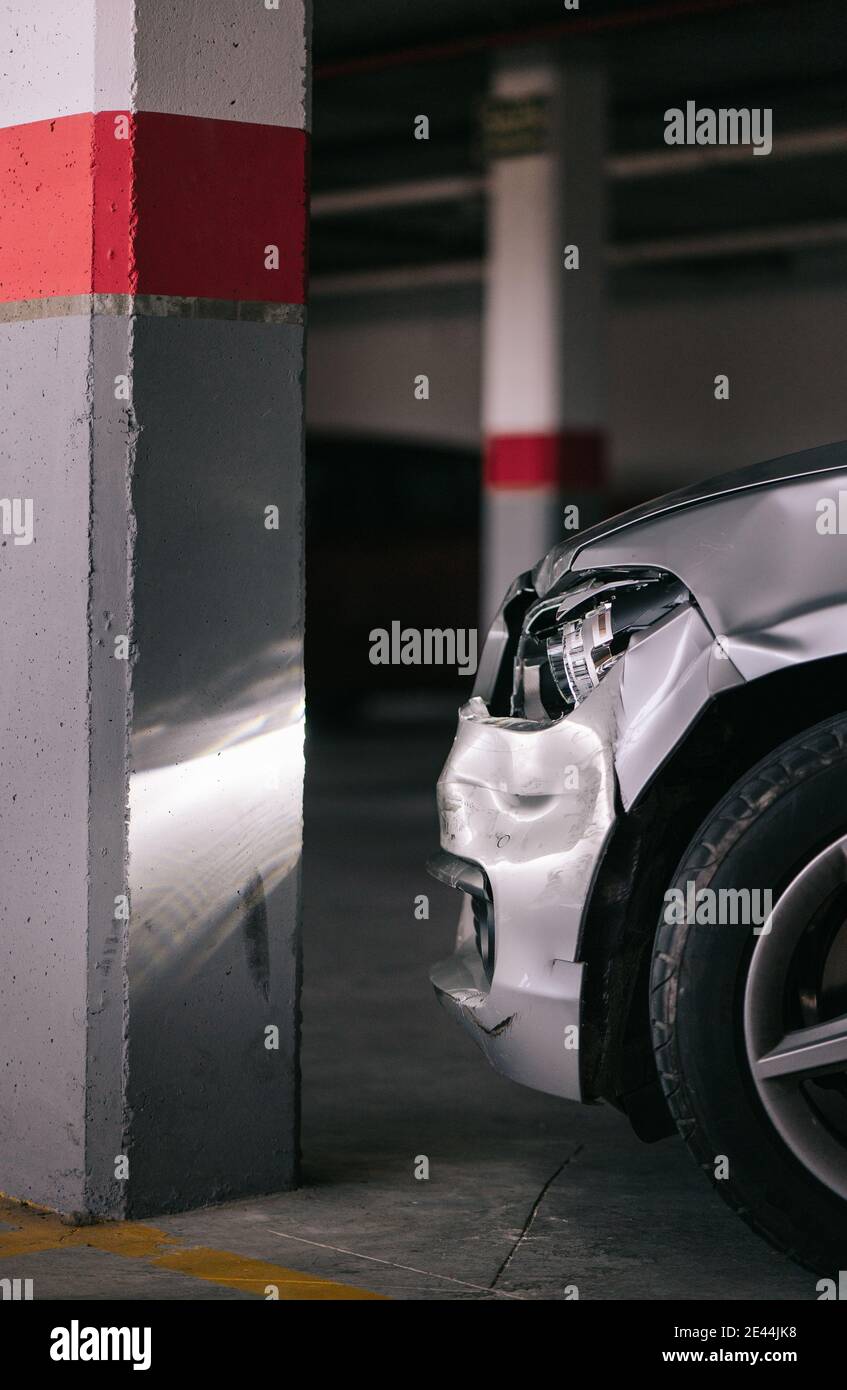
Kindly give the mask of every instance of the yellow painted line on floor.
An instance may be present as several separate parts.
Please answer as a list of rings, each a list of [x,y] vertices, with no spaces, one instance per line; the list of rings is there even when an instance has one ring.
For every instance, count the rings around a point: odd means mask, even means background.
[[[188,1246],[183,1240],[155,1227],[135,1222],[113,1222],[82,1226],[65,1225],[54,1212],[0,1196],[0,1221],[16,1228],[8,1232],[0,1231],[0,1259],[52,1250],[87,1247],[128,1258],[140,1259],[152,1267],[174,1271],[208,1283],[247,1291],[269,1300],[275,1291],[279,1301],[304,1300],[383,1300],[384,1296],[360,1288],[310,1275],[269,1262],[211,1248]]]
[[[180,1272],[217,1285],[248,1290],[269,1298],[268,1287],[275,1289],[278,1300],[371,1300],[385,1297],[359,1288],[322,1279],[267,1262],[207,1248],[192,1248],[171,1253],[152,1262],[159,1267]]]

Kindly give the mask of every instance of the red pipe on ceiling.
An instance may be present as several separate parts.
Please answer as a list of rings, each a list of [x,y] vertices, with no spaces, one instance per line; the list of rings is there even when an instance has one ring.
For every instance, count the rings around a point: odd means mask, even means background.
[[[532,27],[474,35],[402,49],[318,63],[314,70],[314,77],[324,79],[366,73],[398,66],[448,60],[494,49],[553,41],[565,37],[614,31],[681,18],[696,17],[752,5],[773,4],[775,0],[679,0],[679,3],[660,3],[633,8],[623,12],[591,17],[574,13],[570,18]]]

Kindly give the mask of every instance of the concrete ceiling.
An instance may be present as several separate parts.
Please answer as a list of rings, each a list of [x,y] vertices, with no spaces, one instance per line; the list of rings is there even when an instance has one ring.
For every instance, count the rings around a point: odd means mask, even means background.
[[[441,48],[507,31],[526,34],[535,26],[570,19],[561,6],[544,0],[318,0],[315,6],[314,192],[482,173],[477,118],[496,51],[467,47],[454,57]],[[847,8],[842,0],[750,0],[696,15],[691,10],[711,0],[681,0],[680,4],[605,3],[584,0],[573,21],[626,21],[624,27],[571,35],[559,44],[563,56],[601,58],[609,70],[612,95],[612,142],[614,154],[661,149],[664,108],[694,99],[704,105],[773,106],[775,131],[811,131],[847,125]],[[847,219],[847,150],[792,159],[750,159],[740,165],[613,184],[611,239],[618,246],[690,235]],[[323,218],[313,226],[313,274],[470,258],[484,254],[483,197],[470,195],[464,201]],[[684,269],[687,276],[781,273],[809,262],[809,254],[780,248],[709,263],[708,256]],[[429,142],[410,142],[411,118],[420,111],[429,114],[433,135]],[[844,257],[830,248],[810,254],[812,260],[841,275]],[[654,271],[636,275],[635,283],[655,284]],[[407,52],[427,46],[424,62]]]

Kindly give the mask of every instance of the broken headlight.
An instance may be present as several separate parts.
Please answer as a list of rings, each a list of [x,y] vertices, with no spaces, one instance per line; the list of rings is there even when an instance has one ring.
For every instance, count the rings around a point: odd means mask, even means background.
[[[613,651],[612,602],[607,600],[581,617],[565,623],[557,633],[546,640],[547,657],[555,684],[565,700],[578,703],[597,686],[610,667],[623,653],[624,647],[619,643],[619,651]]]
[[[532,605],[526,616],[515,662],[512,713],[533,719],[557,718],[573,709],[596,688],[613,665],[623,656],[633,635],[659,621],[668,611],[688,598],[688,590],[673,576],[655,570],[590,577],[580,587]]]

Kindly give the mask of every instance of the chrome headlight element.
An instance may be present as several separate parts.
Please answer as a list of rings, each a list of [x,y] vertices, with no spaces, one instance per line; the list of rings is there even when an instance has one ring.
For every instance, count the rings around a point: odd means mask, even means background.
[[[562,716],[584,700],[623,655],[633,634],[654,624],[672,608],[688,598],[688,591],[673,575],[648,571],[590,576],[576,588],[533,605],[527,613],[516,658],[512,713],[543,720]]]
[[[546,649],[552,675],[558,689],[566,700],[579,702],[597,686],[607,670],[622,653],[613,654],[611,647],[612,637],[612,604],[608,600],[582,617],[565,623],[558,634],[547,639]]]

